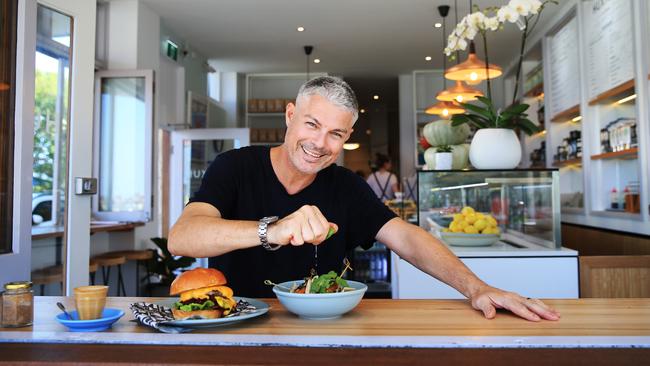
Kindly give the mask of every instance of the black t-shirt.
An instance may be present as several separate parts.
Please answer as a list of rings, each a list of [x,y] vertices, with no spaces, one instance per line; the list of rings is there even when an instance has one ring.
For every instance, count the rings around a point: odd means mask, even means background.
[[[290,195],[278,179],[272,167],[269,148],[257,146],[233,150],[220,154],[210,165],[205,174],[200,188],[189,202],[203,202],[211,204],[218,209],[224,219],[256,221],[265,216],[278,216],[282,218],[294,212],[306,204],[318,207],[327,220],[338,225],[340,231],[318,246],[316,262],[315,246],[308,244],[300,246],[288,245],[276,251],[268,251],[259,246],[234,251],[209,259],[209,265],[223,272],[236,295],[250,297],[274,297],[270,287],[262,283],[267,279],[277,283],[304,278],[317,263],[317,272],[321,274],[333,270],[340,273],[346,252],[358,246],[369,248],[381,227],[395,216],[375,195],[363,179],[349,170],[334,164],[320,171],[314,181],[300,192]]]

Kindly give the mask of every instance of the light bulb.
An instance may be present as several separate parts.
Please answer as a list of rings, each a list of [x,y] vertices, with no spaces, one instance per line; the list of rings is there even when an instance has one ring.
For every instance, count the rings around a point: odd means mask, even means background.
[[[472,72],[470,75],[470,80],[475,81],[478,79],[478,74],[476,72]]]
[[[446,108],[442,111],[442,115],[444,116],[448,116],[449,114],[448,108],[447,110]]]
[[[463,97],[462,95],[458,95],[455,99],[458,101],[456,102],[460,102],[459,103],[463,101]]]

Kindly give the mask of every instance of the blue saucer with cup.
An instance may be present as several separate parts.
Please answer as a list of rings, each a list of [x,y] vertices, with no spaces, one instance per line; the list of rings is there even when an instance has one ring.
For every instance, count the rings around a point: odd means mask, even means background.
[[[79,320],[77,311],[70,311],[70,315],[73,319],[69,319],[67,315],[63,313],[61,313],[56,316],[56,320],[73,332],[90,332],[103,331],[111,328],[112,324],[119,320],[124,314],[123,310],[111,308],[103,309],[101,317],[97,319],[87,320]]]

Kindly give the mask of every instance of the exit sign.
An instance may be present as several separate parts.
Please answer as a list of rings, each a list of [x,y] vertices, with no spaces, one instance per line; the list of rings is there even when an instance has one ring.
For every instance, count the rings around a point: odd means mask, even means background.
[[[174,41],[168,40],[167,39],[166,52],[167,56],[172,59],[172,60],[177,61],[178,53],[178,45],[173,42]]]

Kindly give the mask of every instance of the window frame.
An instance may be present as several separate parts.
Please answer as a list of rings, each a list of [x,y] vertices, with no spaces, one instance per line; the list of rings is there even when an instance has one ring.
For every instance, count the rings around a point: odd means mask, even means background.
[[[119,78],[145,78],[145,131],[143,144],[144,162],[144,172],[145,176],[144,185],[145,209],[137,211],[99,211],[99,194],[101,189],[98,185],[98,190],[92,201],[92,214],[94,219],[102,221],[133,222],[148,222],[153,220],[153,110],[154,76],[153,70],[103,70],[95,73],[95,104],[93,130],[93,175],[101,182],[100,172],[101,132],[101,93],[102,79]]]
[[[1,82],[8,83],[7,89],[1,92],[7,94],[7,108],[3,122],[6,129],[6,135],[2,133],[2,149],[7,155],[3,157],[3,176],[6,172],[3,186],[2,215],[2,231],[0,247],[0,255],[16,253],[13,215],[16,210],[13,201],[21,195],[16,195],[15,182],[17,175],[15,160],[17,153],[15,140],[18,132],[16,126],[17,120],[17,110],[18,104],[16,99],[17,73],[17,50],[19,26],[19,5],[17,0],[8,0],[1,5],[7,12],[4,24],[6,32],[2,34],[2,42],[7,54],[7,63],[3,69],[4,73],[0,77]],[[7,75],[8,79],[4,79]]]

